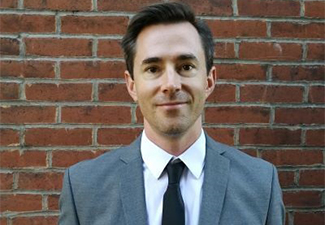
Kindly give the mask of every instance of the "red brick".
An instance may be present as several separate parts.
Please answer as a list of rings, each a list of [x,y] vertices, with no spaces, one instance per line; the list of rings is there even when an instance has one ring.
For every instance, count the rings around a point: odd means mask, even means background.
[[[309,90],[309,93],[308,98],[309,102],[314,103],[325,103],[325,87],[323,86],[311,86]]]
[[[20,141],[19,140],[19,132],[18,130],[8,129],[0,129],[0,146],[19,146]]]
[[[128,19],[127,17],[105,16],[65,16],[61,18],[61,29],[62,33],[77,34],[125,34],[126,30]]]
[[[102,83],[100,84],[99,85],[98,91],[99,99],[100,101],[119,102],[133,102],[133,101],[128,92],[125,84],[107,83]]]
[[[324,130],[318,129],[320,130],[307,130],[306,133],[306,144],[309,146],[325,146],[325,130]]]
[[[90,11],[91,9],[91,4],[92,4],[91,0],[81,0],[83,1],[75,0],[57,0],[53,1],[33,0],[24,0],[24,8],[27,9],[45,9],[49,10],[72,11]]]
[[[213,16],[220,15],[232,15],[232,5],[231,0],[208,1],[208,0],[195,1],[193,0],[180,0],[190,5],[194,10],[196,14],[201,15],[215,15]],[[143,1],[139,0],[131,1],[122,0],[117,2],[112,0],[98,0],[98,9],[101,11],[129,11],[134,12],[139,11],[142,7],[153,4],[158,2],[155,0],[147,0]]]
[[[26,47],[26,55],[50,56],[58,57],[61,56],[92,56],[92,41],[85,39],[67,38],[63,39],[53,38],[27,38],[24,39]]]
[[[99,12],[100,11],[127,11],[136,12],[138,11],[145,6],[153,4],[158,2],[155,0],[133,0],[132,2],[127,0],[113,1],[115,0],[98,0],[98,4],[97,2]]]
[[[304,1],[305,7],[305,17],[323,18],[325,18],[325,2],[323,1],[306,1],[305,3]]]
[[[0,64],[0,76],[3,77],[15,77],[34,78],[54,78],[55,75],[54,70],[54,62],[34,61],[1,61]]]
[[[60,195],[51,195],[49,196],[48,197],[48,209],[51,210],[59,210],[59,201]]]
[[[321,207],[322,205],[322,193],[318,191],[287,191],[283,193],[283,198],[284,202],[287,207],[294,207],[298,208],[299,207],[304,208],[308,208]]]
[[[92,84],[69,84],[71,83],[65,84],[58,84],[60,85],[54,84],[39,83],[35,84],[30,84],[26,85],[25,91],[27,100],[50,101],[56,101],[54,102],[61,101],[61,102],[68,101],[90,101],[92,96]]]
[[[240,92],[240,100],[243,102],[253,102],[276,103],[297,103],[302,102],[303,98],[303,91],[304,91],[303,87],[293,86],[288,86],[254,85],[246,85],[241,87]]]
[[[321,188],[325,185],[325,170],[301,170],[300,173],[299,185],[302,186],[317,186]]]
[[[325,80],[325,66],[274,66],[272,71],[274,80],[296,81],[300,81],[304,80],[311,81],[321,81]]]
[[[0,190],[11,190],[13,186],[13,174],[9,173],[0,173]]]
[[[19,173],[18,185],[18,189],[23,190],[43,190],[41,191],[48,190],[46,191],[60,190],[62,189],[62,185],[63,173],[60,173],[49,172],[45,173]]]
[[[265,80],[266,78],[266,67],[258,64],[219,64],[221,65],[216,65],[216,68],[218,79],[225,80]]]
[[[325,44],[321,43],[309,43],[311,44],[307,44],[307,60],[325,61]]]
[[[68,167],[81,161],[94,158],[98,156],[104,152],[100,151],[74,151],[68,150],[70,151],[53,151],[52,156],[52,166],[55,167]]]
[[[297,23],[281,22],[274,22],[273,21],[271,30],[272,36],[273,37],[277,37],[298,38],[324,38],[324,31],[325,27],[323,23],[315,23],[301,24]]]
[[[184,2],[192,7],[195,12],[196,15],[203,15],[222,16],[231,16],[233,11],[232,10],[232,1],[230,0],[220,0],[216,1],[206,0],[202,0],[198,1],[194,0],[181,0],[181,2]]]
[[[229,145],[234,145],[234,130],[229,128],[205,128],[205,130],[208,134],[210,136],[215,140],[222,143]]]
[[[300,44],[292,43],[275,43],[253,42],[241,42],[239,50],[239,58],[244,59],[251,60],[278,61],[296,61],[301,59],[302,55],[302,48]]]
[[[100,128],[98,131],[98,143],[101,145],[127,145],[134,141],[139,135],[141,133],[142,129],[138,128]]]
[[[16,168],[35,167],[45,167],[46,165],[46,152],[42,151],[26,150],[21,153],[17,150],[13,150],[15,151],[1,151],[0,154],[0,164],[2,168]]]
[[[91,145],[92,143],[92,130],[86,128],[64,129],[39,128],[26,129],[25,140],[25,144],[28,146],[74,146],[74,145],[78,146]]]
[[[250,16],[271,17],[282,16],[299,17],[300,15],[300,5],[299,1],[293,1],[271,0],[252,0],[248,1],[244,0],[238,0],[238,12],[240,16]]]
[[[15,83],[0,83],[0,99],[3,100],[17,100],[19,97],[19,84]]]
[[[208,98],[207,101],[208,102],[214,103],[221,102],[235,102],[236,100],[236,87],[235,85],[225,84],[216,84],[215,89]]]
[[[55,32],[55,16],[35,15],[24,15],[8,14],[6,15],[0,15],[0,32],[5,33],[19,33],[23,32],[34,33]]]
[[[295,212],[294,215],[294,224],[297,225],[304,225],[308,224],[317,225],[324,225],[325,223],[325,212],[323,211],[319,211],[315,212]]]
[[[249,107],[229,106],[225,106],[223,107],[209,107],[205,109],[205,123],[232,123],[230,124],[237,123],[268,123],[269,121],[270,115],[270,111],[268,108],[256,107]]]
[[[9,38],[0,38],[0,47],[1,45],[0,51],[0,55],[4,56],[5,55],[14,55],[18,56],[20,51],[19,50],[19,41],[17,39]]]
[[[51,107],[31,106],[7,106],[3,105],[0,109],[0,113],[1,123],[6,124],[16,124],[37,123],[54,123],[55,121],[55,116],[56,112],[55,107]]]
[[[207,23],[210,28],[212,32],[214,37],[219,38],[225,38],[246,37],[266,37],[266,22],[262,21],[258,21],[228,20],[208,20]]]
[[[123,74],[126,68],[124,62],[114,61],[109,61],[105,62],[101,61],[90,61],[86,62],[62,62],[61,65],[61,77],[65,79],[74,79],[78,78],[89,79],[95,79],[100,78],[98,79],[111,78],[123,78]]]
[[[324,124],[325,122],[325,116],[324,118],[325,113],[325,109],[321,108],[279,108],[275,110],[275,123],[290,124],[296,125],[297,124]]]
[[[42,197],[41,195],[23,194],[2,194],[0,197],[1,201],[0,202],[0,211],[3,212],[7,211],[14,212],[31,211],[42,210]]]
[[[4,9],[5,8],[16,8],[18,5],[18,0],[2,0],[0,3],[0,8]]]
[[[295,130],[283,129],[279,128],[279,129],[257,128],[244,128],[246,129],[241,129],[240,132],[239,137],[241,146],[242,145],[248,145],[246,144],[255,145],[300,145],[301,141],[300,142],[301,130]]]
[[[115,57],[122,58],[123,56],[122,48],[121,48],[119,40],[98,40],[98,50],[97,54],[98,56],[107,57]]]
[[[218,42],[215,44],[214,57],[215,58],[220,59],[224,59],[235,58],[234,43],[222,42]]]
[[[289,165],[287,166],[308,165],[313,165],[322,164],[323,160],[322,159],[322,155],[323,157],[322,151],[318,150],[263,150],[262,153],[262,158],[276,165],[280,166]]]
[[[7,219],[9,218],[1,217],[0,220],[0,224],[3,225],[7,225],[7,221],[9,221]]]
[[[74,107],[62,107],[62,122],[69,123],[85,123],[106,124],[126,124],[131,122],[131,111],[130,107],[118,106],[91,106],[81,107],[78,106]]]
[[[58,217],[56,216],[34,216],[32,217],[17,217],[12,220],[12,225],[22,225],[20,224],[29,225],[57,225],[58,223]]]
[[[282,188],[287,187],[291,187],[296,185],[294,180],[295,176],[295,175],[293,171],[280,171],[278,172],[280,184]]]

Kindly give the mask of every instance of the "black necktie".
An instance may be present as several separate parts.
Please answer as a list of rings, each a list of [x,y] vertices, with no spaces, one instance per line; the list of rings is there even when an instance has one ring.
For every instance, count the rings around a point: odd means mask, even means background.
[[[178,161],[174,162],[169,162],[166,168],[168,176],[168,186],[166,191],[164,195],[163,206],[162,225],[185,225],[185,218],[184,205],[180,190],[179,184],[182,173],[184,169],[185,165],[182,161]]]

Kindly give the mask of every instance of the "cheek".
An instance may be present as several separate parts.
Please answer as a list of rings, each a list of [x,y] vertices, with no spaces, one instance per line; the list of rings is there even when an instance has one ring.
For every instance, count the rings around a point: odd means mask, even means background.
[[[204,86],[203,84],[202,86],[198,87],[197,86],[193,93],[194,94],[194,98],[197,105],[197,107],[203,107],[205,103],[208,96],[208,95]]]
[[[146,113],[146,112],[151,110],[151,104],[152,100],[149,94],[141,91],[141,92],[138,93],[138,104],[143,114]]]
[[[197,81],[192,83],[190,87],[189,85],[189,88],[193,94],[195,96],[193,97],[200,98],[205,98],[206,94],[206,82],[201,80],[197,80]]]

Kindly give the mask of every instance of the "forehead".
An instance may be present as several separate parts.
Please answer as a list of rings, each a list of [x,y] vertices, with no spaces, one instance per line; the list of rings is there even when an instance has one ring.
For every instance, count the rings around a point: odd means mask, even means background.
[[[138,63],[139,61],[149,57],[157,57],[161,58],[168,57],[176,57],[180,55],[187,54],[191,54],[199,58],[204,58],[204,52],[201,41],[200,37],[195,27],[191,24],[187,22],[181,22],[183,23],[168,24],[164,24],[152,25],[147,27],[142,30],[138,36],[136,43],[135,63]]]

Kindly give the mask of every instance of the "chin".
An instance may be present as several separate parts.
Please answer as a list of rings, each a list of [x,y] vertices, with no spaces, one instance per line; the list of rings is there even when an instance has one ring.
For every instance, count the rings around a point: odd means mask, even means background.
[[[162,133],[163,133],[167,136],[172,137],[178,137],[183,135],[186,131],[187,129],[188,131],[188,127],[183,124],[175,124],[175,123],[167,127],[163,127],[165,128],[161,129]]]
[[[172,137],[177,137],[181,136],[181,135],[184,131],[180,129],[176,128],[172,128],[174,129],[169,129],[163,133],[166,135]]]

